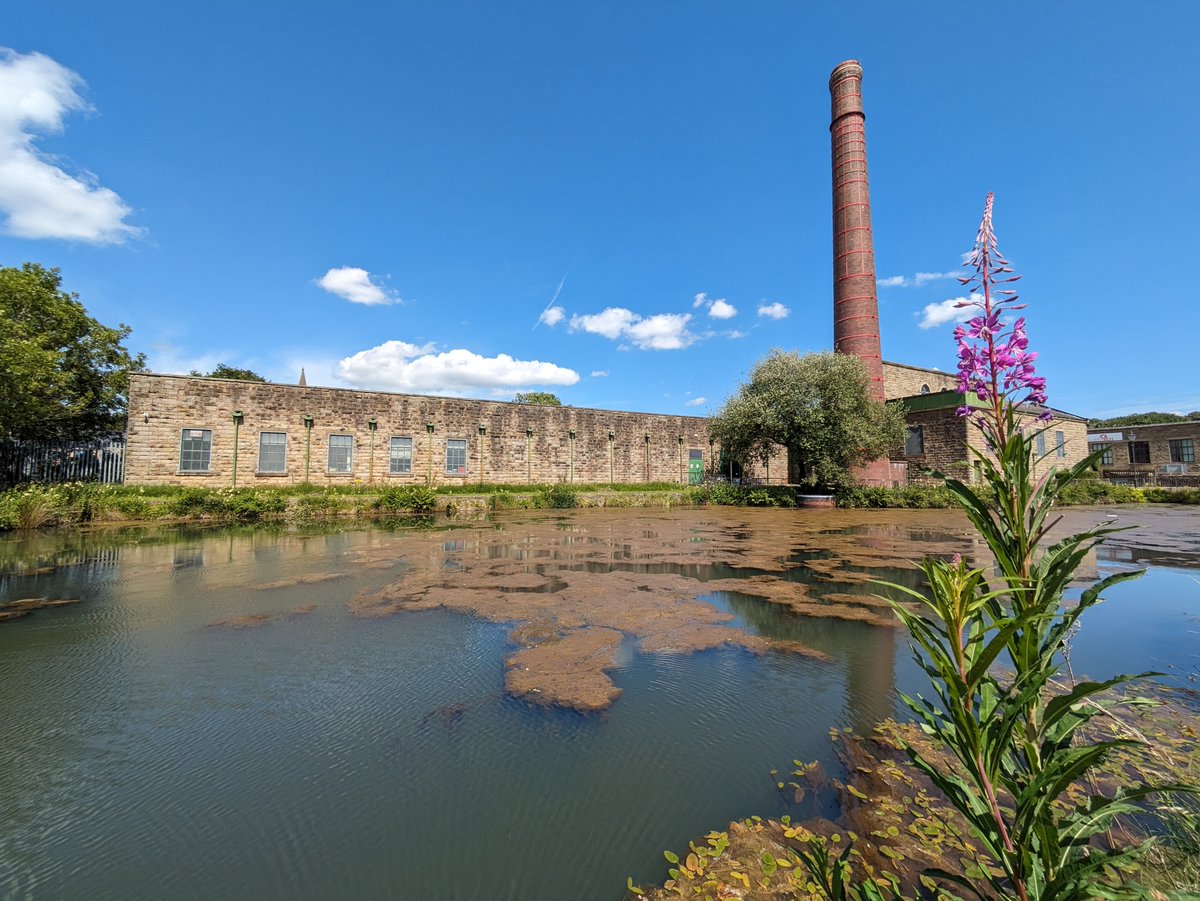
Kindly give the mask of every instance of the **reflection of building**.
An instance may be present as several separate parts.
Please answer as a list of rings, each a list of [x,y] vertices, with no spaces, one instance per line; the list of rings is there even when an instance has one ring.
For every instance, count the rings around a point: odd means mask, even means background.
[[[1131,426],[1107,430],[1091,430],[1086,435],[1091,451],[1105,450],[1099,464],[1102,476],[1116,481],[1133,482],[1139,484],[1200,485],[1200,466],[1197,461],[1197,449],[1200,445],[1200,420],[1190,420],[1185,422]]]

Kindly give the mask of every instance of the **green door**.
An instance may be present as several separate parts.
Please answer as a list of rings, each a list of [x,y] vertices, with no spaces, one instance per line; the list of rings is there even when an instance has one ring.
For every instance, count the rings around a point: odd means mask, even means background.
[[[703,454],[701,449],[690,449],[688,463],[688,483],[692,485],[702,484],[703,479]]]

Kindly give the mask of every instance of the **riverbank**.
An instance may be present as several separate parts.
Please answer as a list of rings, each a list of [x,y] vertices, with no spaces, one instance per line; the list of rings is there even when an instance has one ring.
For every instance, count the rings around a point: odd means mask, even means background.
[[[381,486],[363,483],[334,487],[305,484],[281,488],[202,488],[74,483],[31,485],[0,492],[0,531],[68,527],[97,522],[130,523],[209,521],[237,522],[284,521],[344,517],[353,518],[436,513],[468,519],[494,510],[592,507],[615,508],[654,508],[709,505],[794,508],[809,489],[796,486],[741,486],[719,483],[685,487],[676,483],[545,485],[472,484],[452,486]],[[938,509],[954,506],[948,490],[936,484],[915,484],[898,488],[847,488],[835,493],[836,505],[843,508]],[[1075,484],[1063,501],[1071,505],[1170,503],[1200,505],[1200,489],[1137,489],[1092,479]]]
[[[965,820],[909,759],[905,746],[952,772],[958,766],[916,726],[887,720],[865,735],[832,730],[831,738],[843,773],[828,775],[818,763],[801,764],[788,776],[772,773],[781,796],[802,812],[799,817],[745,818],[690,842],[687,850],[664,852],[669,878],[660,886],[627,885],[631,897],[656,900],[697,896],[747,899],[822,899],[800,855],[822,846],[833,856],[849,853],[855,869],[914,898],[934,887],[920,876],[926,870],[939,869],[972,882],[994,864],[979,849]],[[1107,792],[1153,783],[1195,784],[1200,777],[1200,754],[1195,743],[1200,694],[1193,688],[1148,683],[1138,687],[1138,704],[1115,703],[1093,728],[1095,740],[1136,740],[1110,756],[1096,775],[1099,785],[1075,785],[1067,793],[1069,802],[1081,803],[1098,787]],[[1164,838],[1131,871],[1121,875],[1152,890],[1193,892],[1200,888],[1200,806],[1192,795],[1155,795],[1142,804],[1149,817],[1123,818],[1107,837],[1117,847],[1146,835],[1148,825]],[[1110,695],[1113,701],[1133,699],[1133,692]]]

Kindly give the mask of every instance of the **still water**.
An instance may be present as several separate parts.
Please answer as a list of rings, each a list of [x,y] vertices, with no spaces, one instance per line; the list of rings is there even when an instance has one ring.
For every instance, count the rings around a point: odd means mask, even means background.
[[[79,598],[80,604],[38,611],[0,627],[0,896],[41,898],[312,898],[619,899],[627,876],[651,882],[664,878],[662,853],[735,818],[788,812],[768,772],[817,758],[836,771],[827,735],[830,726],[866,727],[895,710],[894,689],[920,687],[900,632],[840,615],[812,616],[728,587],[731,579],[791,581],[812,601],[871,588],[854,579],[861,572],[916,584],[906,561],[927,553],[971,553],[965,524],[949,512],[624,511],[510,512],[488,522],[433,529],[382,526],[134,531],[4,538],[0,545],[0,602],[29,597]],[[441,606],[368,616],[354,615],[354,598],[446,573],[442,589],[467,595],[498,572],[496,564],[542,576],[551,595],[575,579],[622,571],[653,593],[656,579],[693,579],[695,597],[733,619],[726,625],[749,635],[804,643],[815,655],[725,645],[695,652],[643,653],[632,625],[608,674],[621,693],[608,710],[587,714],[515,699],[504,692],[510,623]],[[1150,562],[1145,578],[1115,588],[1076,640],[1071,660],[1077,672],[1196,667],[1200,553],[1186,541],[1123,541],[1087,563],[1094,574]],[[1175,519],[1176,537],[1196,532],[1195,520]],[[624,594],[605,602],[620,607],[638,602]]]

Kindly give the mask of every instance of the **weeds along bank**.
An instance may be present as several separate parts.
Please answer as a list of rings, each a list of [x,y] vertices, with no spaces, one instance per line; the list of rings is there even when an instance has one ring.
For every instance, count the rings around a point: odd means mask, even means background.
[[[354,485],[333,488],[302,485],[284,488],[182,488],[170,486],[126,486],[91,483],[67,483],[55,485],[30,485],[0,493],[0,531],[76,526],[89,523],[175,520],[262,521],[332,517],[365,517],[398,513],[473,515],[491,510],[593,507],[745,506],[791,508],[797,506],[797,490],[788,486],[753,487],[716,484],[683,488],[673,482],[632,486],[556,484],[515,488],[503,485],[460,485],[443,487]],[[1085,479],[1067,486],[1058,498],[1061,504],[1126,504],[1157,503],[1200,504],[1200,489],[1138,489]],[[836,493],[838,507],[934,509],[954,507],[952,495],[943,485],[912,485],[902,488],[849,488]]]

